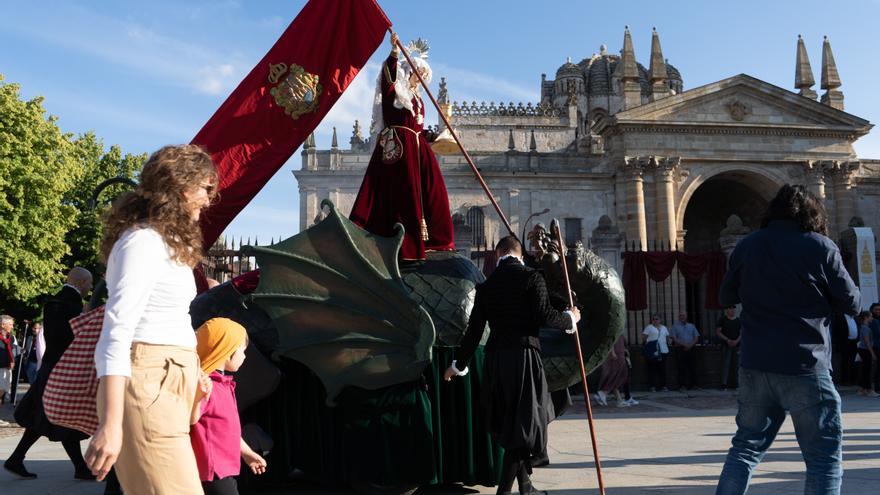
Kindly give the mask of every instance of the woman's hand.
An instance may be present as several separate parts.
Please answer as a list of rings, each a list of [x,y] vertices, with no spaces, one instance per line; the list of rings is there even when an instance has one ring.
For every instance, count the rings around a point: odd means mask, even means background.
[[[390,42],[392,46],[392,50],[395,51],[399,50],[398,45],[398,43],[399,39],[397,34],[393,32],[391,34]]]
[[[85,461],[92,473],[96,476],[98,481],[103,481],[105,477],[117,460],[122,444],[123,435],[121,426],[100,425],[90,441],[84,457]]]
[[[98,427],[90,442],[84,457],[85,462],[98,481],[102,481],[115,463],[121,450],[123,438],[122,424],[124,403],[124,392],[127,378],[125,376],[107,375],[100,379],[96,398],[99,423]]]

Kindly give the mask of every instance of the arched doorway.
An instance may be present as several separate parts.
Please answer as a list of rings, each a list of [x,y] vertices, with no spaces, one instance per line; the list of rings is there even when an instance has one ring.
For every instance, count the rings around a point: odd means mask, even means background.
[[[759,228],[766,208],[780,186],[767,177],[749,171],[731,171],[721,173],[710,178],[698,186],[688,201],[685,210],[683,226],[685,231],[684,250],[689,253],[698,253],[710,251],[716,251],[720,249],[719,239],[721,230],[725,228],[727,220],[731,215],[738,215],[742,220],[744,226],[752,230]]]
[[[722,172],[710,177],[690,190],[690,196],[683,198],[686,202],[683,220],[684,236],[684,251],[690,254],[698,254],[721,250],[720,240],[721,232],[727,225],[728,218],[732,215],[739,216],[744,226],[751,230],[759,229],[768,204],[781,186],[781,182],[763,173],[741,169]],[[684,283],[684,290],[681,294],[685,300],[685,308],[691,321],[701,329],[710,342],[714,341],[714,329],[716,320],[721,316],[720,311],[706,309],[706,280],[705,275],[702,280],[693,283],[689,282]]]

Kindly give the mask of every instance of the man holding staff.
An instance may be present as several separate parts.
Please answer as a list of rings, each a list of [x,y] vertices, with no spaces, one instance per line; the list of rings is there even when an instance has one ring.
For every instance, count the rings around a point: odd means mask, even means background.
[[[446,371],[443,378],[447,381],[467,373],[467,365],[480,341],[488,321],[491,332],[486,347],[485,368],[486,372],[485,401],[489,432],[505,449],[504,465],[497,494],[510,494],[514,479],[518,480],[520,494],[544,494],[531,485],[529,458],[545,451],[548,436],[547,427],[550,418],[554,416],[553,409],[540,355],[539,328],[543,326],[563,330],[573,333],[580,318],[580,311],[575,306],[564,312],[554,310],[549,301],[546,284],[540,273],[523,265],[522,246],[515,237],[509,236],[502,239],[494,249],[499,265],[486,282],[478,286],[468,327],[451,366]]]

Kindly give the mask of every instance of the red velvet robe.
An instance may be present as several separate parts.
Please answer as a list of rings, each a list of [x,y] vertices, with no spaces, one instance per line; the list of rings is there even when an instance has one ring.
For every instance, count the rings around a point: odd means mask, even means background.
[[[425,260],[425,251],[454,251],[454,242],[451,215],[446,188],[437,160],[423,133],[424,127],[408,109],[396,109],[393,104],[395,97],[394,80],[396,73],[397,58],[392,55],[385,62],[381,81],[383,118],[387,127],[393,128],[401,145],[402,153],[399,159],[390,164],[383,162],[383,147],[377,142],[350,215],[352,222],[377,235],[389,237],[393,235],[395,223],[400,223],[404,226],[405,234],[399,257],[405,260]],[[417,95],[413,100],[413,109],[424,118],[424,104]],[[420,221],[424,218],[427,228],[428,240],[423,240]]]

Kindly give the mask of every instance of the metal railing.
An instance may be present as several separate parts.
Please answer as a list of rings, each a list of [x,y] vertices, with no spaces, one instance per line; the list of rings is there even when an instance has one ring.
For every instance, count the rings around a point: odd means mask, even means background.
[[[683,311],[687,314],[689,322],[695,325],[700,334],[700,343],[705,344],[716,343],[715,330],[717,321],[723,314],[722,310],[706,309],[706,297],[707,277],[705,273],[698,282],[688,282],[675,267],[667,279],[657,282],[647,276],[647,285],[648,305],[647,309],[638,311],[627,311],[627,340],[630,345],[640,344],[643,340],[642,331],[651,321],[651,315],[657,314],[661,317],[661,321],[669,330],[678,319],[679,313]],[[655,241],[647,242],[648,252],[668,252],[675,251],[669,243]],[[624,253],[643,251],[633,242],[626,245]]]

